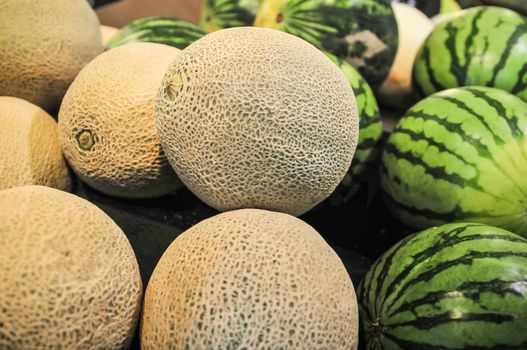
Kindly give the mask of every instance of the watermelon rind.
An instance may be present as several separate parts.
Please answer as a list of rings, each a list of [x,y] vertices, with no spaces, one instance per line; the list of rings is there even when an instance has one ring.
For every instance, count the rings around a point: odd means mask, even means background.
[[[186,48],[190,44],[206,35],[206,32],[194,24],[188,21],[170,17],[155,16],[138,19],[126,25],[110,40],[106,46],[106,50],[132,42],[147,42],[163,44],[182,49]]]
[[[527,349],[527,240],[510,232],[494,227],[470,223],[459,223],[440,226],[409,236],[391,248],[372,265],[358,289],[358,297],[361,325],[364,332],[363,342],[366,350],[438,350],[477,349],[512,350]]]
[[[485,86],[498,88],[509,92],[527,101],[527,19],[514,11],[502,8],[486,6],[481,6],[462,11],[460,15],[438,24],[422,45],[416,57],[413,70],[413,86],[417,95],[423,97],[445,89],[463,86]]]
[[[410,227],[422,229],[445,223],[463,221],[478,222],[500,227],[522,235],[527,235],[527,103],[513,95],[498,89],[482,87],[464,87],[446,90],[430,96],[409,109],[401,119],[388,139],[383,151],[380,178],[386,203],[395,217]]]

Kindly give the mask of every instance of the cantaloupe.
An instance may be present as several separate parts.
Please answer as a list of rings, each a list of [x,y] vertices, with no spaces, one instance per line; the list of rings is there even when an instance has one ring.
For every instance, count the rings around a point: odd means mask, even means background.
[[[103,50],[98,19],[86,0],[47,0],[43,1],[25,0],[2,0],[0,8],[0,95],[20,97],[33,103],[50,112],[56,111],[64,94],[80,69]]]
[[[162,151],[155,125],[154,107],[157,90],[170,63],[179,53],[179,49],[165,45],[150,43],[131,43],[106,52],[89,63],[79,74],[68,90],[65,96],[59,112],[59,129],[60,139],[66,159],[80,178],[91,186],[105,193],[116,196],[138,198],[164,195],[178,188],[181,184]]]
[[[43,185],[67,191],[71,190],[71,178],[65,161],[63,157],[58,138],[57,123],[51,116],[39,107],[22,99],[4,96],[0,96],[0,153],[0,190],[25,185]]]
[[[353,286],[344,266],[336,254],[312,227],[290,215],[262,210],[245,209],[220,214],[199,223],[177,237],[162,256],[151,277],[145,295],[141,333],[142,350],[175,349],[356,349],[358,328],[357,302]]]
[[[413,63],[418,50],[423,42],[434,27],[433,22],[423,13],[419,10],[403,3],[391,3],[397,19],[399,31],[399,45],[394,63],[387,78],[380,87],[377,92],[379,102],[384,105],[401,109],[405,109],[413,103],[411,83]]]
[[[183,182],[200,198],[211,206],[222,211],[243,208],[259,208],[285,212],[295,215],[302,214],[329,196],[342,179],[350,165],[357,144],[358,130],[357,106],[353,92],[342,72],[331,60],[309,43],[289,34],[270,29],[250,27],[240,27],[216,31],[197,41],[183,51],[173,63],[165,76],[156,105],[156,123],[162,145],[170,162]]]
[[[0,349],[81,349],[100,350],[125,349],[130,343],[139,315],[142,292],[142,285],[137,262],[129,242],[116,224],[97,207],[74,195],[51,188],[39,186],[26,186],[0,191]]]
[[[103,46],[107,46],[106,45],[110,40],[113,36],[115,36],[119,31],[119,29],[114,27],[104,25],[100,25],[100,29],[101,33],[102,41]]]

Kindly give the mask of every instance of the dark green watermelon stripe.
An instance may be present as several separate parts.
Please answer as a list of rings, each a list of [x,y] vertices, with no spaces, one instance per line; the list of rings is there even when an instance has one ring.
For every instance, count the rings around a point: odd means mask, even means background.
[[[507,122],[510,130],[513,137],[517,137],[524,138],[524,134],[518,124],[518,119],[514,116],[509,116],[505,108],[502,103],[497,100],[490,97],[484,92],[480,90],[469,87],[468,86],[465,90],[471,93],[475,98],[479,98],[484,100],[488,105],[495,109],[499,116],[503,116]]]
[[[495,86],[495,84],[498,74],[502,71],[505,66],[507,61],[510,56],[510,53],[512,49],[516,44],[521,36],[524,35],[527,29],[527,26],[523,25],[517,25],[513,33],[507,40],[505,49],[503,50],[499,60],[496,66],[494,66],[491,80],[487,84],[487,86]]]
[[[464,58],[465,62],[464,69],[464,78],[462,82],[458,83],[459,86],[463,86],[467,80],[467,74],[472,57],[472,55],[470,52],[471,48],[473,47],[474,39],[479,33],[479,29],[478,22],[482,18],[485,11],[482,9],[475,14],[472,20],[471,27],[471,31],[467,37],[465,43]],[[484,55],[486,51],[485,47],[480,55]]]
[[[375,296],[381,295],[382,284],[386,278],[388,274],[392,264],[392,262],[399,249],[403,248],[409,244],[414,240],[418,239],[417,235],[412,235],[405,238],[398,243],[388,254],[383,256],[381,261],[378,261],[372,274],[369,274],[370,278],[365,280],[364,286],[361,289],[362,293],[366,290],[371,290],[371,285],[374,280],[376,283],[376,289],[375,293],[369,293],[369,296],[374,298],[373,309],[376,310],[380,310],[380,306],[378,304],[380,298],[375,298]],[[361,300],[366,310],[366,305],[369,305],[366,302],[364,293],[363,293]]]
[[[512,137],[518,146],[519,150],[525,161],[527,161],[527,154],[525,149],[525,145],[521,142],[526,138],[519,124],[517,116],[508,114],[505,108],[501,102],[495,99],[491,98],[485,93],[480,90],[469,87],[465,89],[472,94],[477,98],[481,98],[482,99],[493,108],[494,108],[499,115],[503,116],[511,132]],[[516,166],[518,160],[514,159],[511,159],[509,153],[508,155],[512,165]],[[527,198],[527,193],[524,192],[522,188],[518,186],[518,187]],[[522,171],[517,169],[520,173]]]
[[[459,160],[468,165],[473,167],[477,174],[475,181],[479,181],[481,175],[478,168],[477,164],[469,162],[464,158],[453,150],[448,148],[445,144],[436,141],[428,137],[421,133],[416,132],[410,129],[406,129],[404,123],[401,123],[397,129],[397,134],[404,134],[410,137],[413,142],[426,141],[428,145],[436,147],[440,152],[449,154]],[[502,168],[504,167],[497,165],[494,159],[482,158],[489,160],[494,164],[496,169],[505,177],[509,179],[514,186],[527,198],[527,194],[520,185],[517,184],[511,176]],[[509,201],[512,204],[516,204],[515,202]],[[482,157],[481,156],[478,151],[478,156]]]
[[[512,94],[518,95],[519,93],[527,88],[527,81],[526,77],[527,73],[527,63],[524,63],[518,74],[518,78],[516,83],[512,89],[512,91],[511,89]]]
[[[430,49],[428,46],[424,46],[423,49],[423,57],[427,74],[430,82],[435,90],[437,91],[441,91],[445,89],[446,89],[446,87],[442,85],[439,81],[435,76],[435,73],[432,67],[431,62],[431,58]],[[426,94],[422,95],[426,97]]]
[[[464,140],[462,141],[469,143],[478,153],[480,157],[485,158],[490,160],[495,158],[492,157],[493,153],[488,146],[481,142],[481,140],[473,137],[467,134],[465,130],[462,129],[461,124],[452,123],[446,119],[442,118],[438,115],[422,112],[424,111],[409,111],[406,115],[406,117],[420,118],[426,120],[433,121],[445,128],[449,132],[457,134]],[[394,132],[397,132],[398,128],[396,128]]]
[[[392,266],[392,262],[399,250],[407,246],[420,237],[417,235],[412,235],[405,238],[395,245],[391,250],[375,263],[375,268],[373,273],[367,275],[371,278],[370,279],[366,279],[360,291],[371,290],[371,284],[373,280],[377,283],[375,293],[369,293],[375,296],[382,295],[381,290],[384,282]],[[381,305],[377,303],[380,298],[376,297],[373,307],[375,311],[379,312],[384,306],[386,300],[382,300]],[[460,231],[463,232],[468,227],[472,227],[483,226],[480,224],[468,224]],[[362,304],[367,305],[364,299],[364,296],[359,298]],[[461,229],[457,228],[449,232],[451,233],[459,231]]]
[[[421,343],[415,342],[408,340],[400,339],[392,334],[386,333],[382,335],[387,338],[399,346],[403,350],[407,349],[418,350],[517,350],[527,348],[527,342],[523,343],[519,345],[510,345],[498,344],[491,347],[483,347],[470,345],[466,345],[462,348],[457,348],[445,347],[444,345],[438,346],[431,344]],[[384,344],[383,347],[384,350]]]
[[[450,155],[454,157],[465,164],[471,166],[477,174],[477,179],[479,179],[480,173],[478,168],[476,164],[469,162],[460,155],[453,150],[449,149],[444,143],[438,142],[431,138],[426,136],[422,133],[415,132],[415,130],[407,129],[402,124],[401,127],[397,129],[397,134],[402,134],[406,135],[410,138],[412,142],[416,143],[422,141],[424,141],[430,146],[436,147],[441,153],[445,153]]]
[[[452,74],[456,79],[458,85],[463,85],[467,75],[467,65],[461,65],[459,58],[456,51],[456,39],[458,32],[458,28],[451,23],[453,22],[448,22],[445,28],[448,35],[444,45],[446,49],[449,53],[451,61],[451,65],[450,69]]]
[[[500,280],[496,279],[491,281],[468,281],[463,283],[458,287],[456,287],[456,291],[459,292],[460,298],[463,298],[478,301],[483,293],[494,294],[504,298],[507,294],[523,297],[523,294],[510,285],[516,281],[512,281]],[[392,310],[389,315],[394,315],[405,312],[410,312],[415,315],[418,307],[426,305],[436,305],[443,300],[448,299],[452,299],[451,291],[436,291],[428,293],[424,296],[411,301],[407,301],[396,309]]]
[[[384,193],[386,203],[395,208],[399,211],[404,212],[410,215],[424,219],[431,222],[438,222],[445,223],[449,221],[459,221],[470,220],[470,218],[478,218],[483,217],[499,219],[500,218],[516,218],[525,216],[525,210],[521,208],[519,212],[503,215],[495,215],[491,212],[483,211],[474,212],[465,210],[456,205],[456,207],[449,212],[441,213],[436,212],[430,209],[424,208],[420,209],[408,206],[395,200],[391,194],[386,191]]]
[[[379,123],[380,117],[377,115],[371,116],[364,113],[364,114],[360,116],[360,119],[359,126],[361,130],[365,130],[373,125],[377,128],[383,129],[382,128],[382,127]],[[366,107],[363,108],[366,109]]]
[[[396,323],[389,325],[384,324],[384,328],[389,329],[400,327],[411,327],[422,330],[429,330],[442,325],[456,323],[454,324],[469,322],[484,322],[488,324],[501,324],[501,323],[514,321],[515,317],[513,315],[494,313],[490,312],[486,313],[474,313],[468,312],[464,313],[457,319],[453,320],[451,316],[451,311],[446,312],[435,316],[417,318],[411,321]]]
[[[487,145],[483,144],[481,140],[475,138],[464,131],[460,124],[452,123],[445,119],[441,118],[437,115],[421,112],[423,111],[411,111],[405,116],[408,117],[419,118],[436,122],[448,131],[459,135],[462,137],[463,141],[471,145],[476,151],[479,157],[484,158],[490,161],[495,165],[495,169],[499,169],[499,171],[507,177],[510,178],[511,175],[505,173],[505,171],[501,165],[497,163],[494,157],[494,153],[489,149]],[[521,187],[514,181],[512,181],[516,188]],[[401,122],[394,132],[398,131],[402,124]],[[516,166],[514,161],[512,166]]]
[[[488,123],[484,116],[476,112],[466,104],[462,101],[458,99],[443,95],[442,97],[437,96],[433,96],[429,97],[443,100],[449,102],[454,105],[458,108],[466,112],[470,115],[474,116],[487,130],[492,137],[496,145],[502,145],[506,142],[498,136],[500,135],[495,134],[492,128]]]
[[[378,143],[378,140],[375,138],[371,138],[364,140],[360,143],[357,146],[357,150],[368,150],[376,147]]]
[[[511,257],[519,257],[527,259],[527,253],[509,252],[490,252],[468,251],[468,253],[462,256],[452,260],[448,260],[440,263],[436,263],[434,267],[423,272],[399,286],[398,291],[393,295],[392,302],[386,306],[385,310],[390,310],[396,301],[411,287],[419,283],[423,283],[428,282],[434,278],[440,273],[460,265],[471,265],[475,260],[484,259],[501,259]]]
[[[456,245],[470,241],[490,239],[497,237],[493,235],[491,238],[487,235],[476,234],[458,237],[459,235],[465,232],[469,228],[483,226],[480,224],[467,224],[466,226],[458,227],[454,229],[440,234],[441,239],[435,245],[416,253],[413,257],[412,263],[405,267],[401,273],[391,282],[387,288],[387,290],[395,290],[401,287],[400,285],[407,276],[410,271],[418,265],[422,263],[427,259],[444,249],[456,246]],[[518,238],[513,238],[511,239],[502,239],[508,241],[517,242]],[[389,306],[387,309],[383,309],[390,315]],[[524,241],[520,239],[520,243]]]
[[[421,166],[426,173],[436,179],[442,180],[453,185],[463,188],[469,187],[476,191],[489,195],[498,199],[505,200],[507,199],[495,195],[488,192],[479,184],[475,178],[470,179],[462,178],[459,174],[451,173],[452,174],[447,173],[445,167],[432,167],[421,158],[412,154],[410,151],[402,151],[391,143],[387,143],[385,147],[385,153],[393,156],[398,159],[403,159],[415,166]]]

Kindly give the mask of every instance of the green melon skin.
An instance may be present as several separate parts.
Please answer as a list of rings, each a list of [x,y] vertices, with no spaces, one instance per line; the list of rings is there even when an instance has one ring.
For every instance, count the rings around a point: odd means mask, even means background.
[[[170,17],[156,16],[138,19],[128,24],[121,29],[118,34],[109,41],[105,48],[107,50],[132,42],[146,42],[163,44],[182,49],[186,48],[190,44],[206,35],[206,33],[199,27],[188,21]]]
[[[478,85],[498,88],[509,92],[527,101],[527,19],[515,12],[504,8],[482,6],[462,11],[461,15],[440,24],[435,28],[422,45],[416,57],[413,70],[413,86],[417,95],[423,97],[448,88]]]
[[[258,9],[262,0],[202,0],[202,4],[200,16],[200,25],[206,32],[213,32],[217,30],[228,28],[246,26],[252,26]]]
[[[357,104],[359,120],[359,140],[351,166],[343,179],[332,194],[326,201],[335,206],[348,202],[360,187],[366,171],[376,162],[380,153],[380,143],[383,133],[383,129],[379,107],[372,89],[366,81],[355,68],[345,61],[331,54],[325,53],[341,70],[348,80],[354,92]]]
[[[254,25],[260,27],[266,27],[284,31],[297,36],[309,42],[318,48],[333,54],[347,61],[355,67],[374,89],[381,84],[388,75],[396,54],[398,43],[398,29],[396,20],[389,0],[263,0],[256,17]]]
[[[363,341],[367,350],[444,350],[471,349],[518,350],[527,348],[527,240],[505,230],[479,224],[459,223],[440,226],[407,237],[391,248],[373,264],[358,289],[359,312],[364,335]]]
[[[523,0],[480,0],[484,5],[499,6],[509,8],[518,12],[524,15],[524,16],[527,15],[527,1]]]
[[[527,103],[511,94],[498,89],[481,87],[464,87],[446,90],[428,97],[409,109],[399,122],[386,144],[382,155],[381,184],[387,204],[394,216],[410,227],[422,229],[445,223],[463,221],[483,223],[503,228],[527,237]]]

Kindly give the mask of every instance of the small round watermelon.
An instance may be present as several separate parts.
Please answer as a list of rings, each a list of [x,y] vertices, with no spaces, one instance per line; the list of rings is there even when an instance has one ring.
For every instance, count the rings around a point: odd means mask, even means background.
[[[138,19],[128,24],[121,29],[116,36],[111,39],[106,46],[106,50],[132,42],[146,42],[163,44],[183,49],[206,34],[203,30],[191,22],[175,18],[169,17],[154,16],[145,18]]]
[[[350,167],[344,178],[327,201],[336,206],[348,201],[359,188],[362,180],[366,171],[377,159],[380,153],[380,142],[383,132],[382,122],[380,116],[380,111],[372,89],[356,69],[347,62],[333,55],[326,53],[333,62],[338,65],[348,80],[354,92],[357,104],[359,120],[359,139],[356,151]]]
[[[387,204],[394,216],[410,227],[422,229],[445,223],[463,221],[483,223],[504,228],[527,237],[527,103],[513,95],[498,89],[483,87],[464,87],[446,90],[430,96],[409,109],[399,122],[386,144],[382,155],[381,182]]]
[[[362,340],[367,350],[430,350],[493,349],[500,350],[527,349],[527,240],[503,229],[473,223],[459,223],[440,226],[407,237],[390,249],[374,263],[359,287],[358,294],[360,317],[365,336]]]
[[[202,4],[200,18],[200,26],[209,33],[220,29],[244,26],[252,26],[258,9],[262,0],[202,0]]]
[[[381,84],[387,76],[393,62],[397,49],[398,42],[397,23],[389,0],[263,0],[254,22],[255,26],[272,28],[284,31],[297,36],[309,42],[320,49],[331,53],[346,60],[354,66],[374,88]]]
[[[466,10],[460,15],[450,20],[445,21],[436,26],[421,47],[416,58],[413,70],[413,85],[418,95],[426,96],[448,88],[473,85],[495,87],[509,92],[527,101],[527,19],[515,12],[504,8],[482,6]]]

